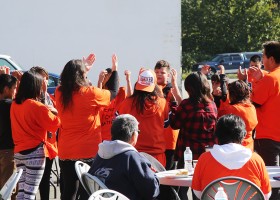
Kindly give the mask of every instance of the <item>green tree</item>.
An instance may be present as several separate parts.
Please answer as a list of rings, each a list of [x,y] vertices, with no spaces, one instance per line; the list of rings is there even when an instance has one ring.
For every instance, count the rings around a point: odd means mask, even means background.
[[[257,51],[261,50],[261,44],[268,40],[280,40],[280,35],[279,31],[280,25],[280,17],[279,4],[274,0],[190,0],[182,0],[182,65],[185,72],[190,70],[192,65],[196,62],[208,59],[213,55],[217,53],[230,52],[253,51]]]

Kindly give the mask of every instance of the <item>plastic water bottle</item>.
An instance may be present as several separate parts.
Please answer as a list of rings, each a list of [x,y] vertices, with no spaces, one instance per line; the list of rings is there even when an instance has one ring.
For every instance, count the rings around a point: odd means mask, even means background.
[[[191,152],[190,147],[186,147],[186,150],[184,152],[184,159],[185,169],[187,169],[189,173],[192,173],[193,171],[192,162],[193,158],[192,151]]]
[[[228,200],[226,193],[225,193],[223,188],[222,187],[218,187],[218,191],[215,195],[215,200]]]

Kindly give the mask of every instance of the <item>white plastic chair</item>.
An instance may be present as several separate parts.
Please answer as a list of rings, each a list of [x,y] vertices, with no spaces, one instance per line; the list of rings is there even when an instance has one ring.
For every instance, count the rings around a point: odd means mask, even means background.
[[[228,199],[237,200],[249,199],[252,200],[265,200],[264,194],[263,193],[257,185],[256,185],[252,182],[246,179],[239,177],[231,176],[227,176],[229,177],[223,177],[213,181],[206,186],[202,193],[201,199],[206,200],[213,200],[215,195],[218,191],[218,187],[223,187],[224,190],[228,197]]]
[[[99,190],[95,192],[90,196],[88,200],[129,200],[126,196],[114,190],[108,189],[102,189],[100,190]]]
[[[10,178],[9,178],[5,184],[1,189],[0,194],[0,199],[3,200],[1,199],[5,200],[9,200],[11,197],[13,191],[17,184],[17,183],[19,180],[23,172],[23,169],[19,168],[21,169],[18,169],[18,171],[14,172]]]
[[[82,181],[86,190],[86,191],[90,191],[87,193],[90,195],[97,191],[101,189],[108,189],[107,187],[99,178],[88,173],[83,173],[82,176]]]
[[[89,195],[91,194],[90,191],[88,191],[84,184],[82,180],[82,174],[87,173],[89,171],[90,167],[89,165],[81,161],[76,161],[75,164],[75,170],[80,182],[83,186],[85,190],[86,190]]]

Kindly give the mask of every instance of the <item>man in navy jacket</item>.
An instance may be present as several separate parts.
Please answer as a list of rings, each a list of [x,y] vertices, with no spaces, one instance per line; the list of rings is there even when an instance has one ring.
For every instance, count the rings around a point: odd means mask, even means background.
[[[117,116],[112,124],[111,131],[112,141],[103,141],[99,146],[98,154],[91,167],[89,173],[98,177],[102,180],[109,189],[115,190],[123,194],[132,200],[149,199],[153,199],[159,195],[159,181],[155,174],[151,169],[151,165],[147,159],[140,155],[138,151],[134,147],[137,141],[139,132],[138,125],[139,123],[134,116],[127,114]]]

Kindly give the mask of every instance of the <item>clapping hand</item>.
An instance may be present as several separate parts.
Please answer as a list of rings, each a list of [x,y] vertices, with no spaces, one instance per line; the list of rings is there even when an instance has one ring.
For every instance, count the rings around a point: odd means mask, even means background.
[[[95,54],[91,53],[87,58],[83,57],[83,63],[85,64],[86,70],[87,71],[89,71],[93,65],[94,62],[96,58],[95,59]]]
[[[112,57],[112,71],[117,71],[118,65],[118,59],[116,54],[113,54]]]
[[[246,68],[242,71],[244,72],[242,72],[241,66],[240,66],[237,72],[238,79],[241,80],[246,81],[248,78],[248,72]]]

